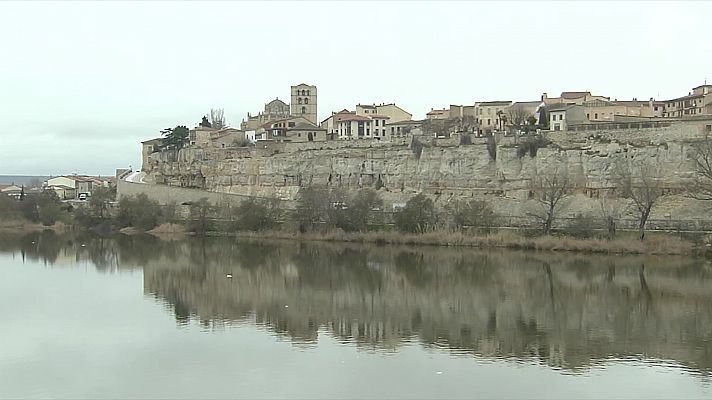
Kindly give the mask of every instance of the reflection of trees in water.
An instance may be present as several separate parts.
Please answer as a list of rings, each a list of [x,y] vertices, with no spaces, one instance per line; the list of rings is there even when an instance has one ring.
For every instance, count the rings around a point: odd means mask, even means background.
[[[47,235],[39,251],[36,237],[21,238],[12,244],[0,237],[0,251],[19,248],[36,258],[49,260],[68,248],[76,251],[79,242],[91,247],[90,251],[79,249],[80,254],[92,254],[98,265],[112,258],[101,253],[117,254],[118,268],[144,267],[144,292],[169,304],[179,324],[198,319],[205,328],[237,321],[251,321],[297,343],[314,343],[321,328],[342,342],[352,342],[368,348],[396,349],[402,342],[417,341],[428,346],[447,348],[454,352],[485,357],[535,360],[554,367],[577,370],[613,357],[667,358],[704,372],[712,370],[712,317],[708,311],[712,305],[712,271],[696,261],[680,258],[613,257],[569,254],[375,247],[287,242],[240,242],[231,238],[190,239],[170,242],[150,237],[124,237],[99,241]]]

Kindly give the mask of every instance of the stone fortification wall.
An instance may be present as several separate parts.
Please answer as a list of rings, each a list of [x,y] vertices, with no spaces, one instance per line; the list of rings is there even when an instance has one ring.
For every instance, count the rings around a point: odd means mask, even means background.
[[[569,200],[567,215],[597,213],[601,206],[597,198],[603,193],[614,188],[614,167],[617,160],[628,158],[644,159],[650,162],[660,174],[658,184],[669,189],[670,193],[653,212],[653,219],[693,219],[704,213],[701,204],[679,195],[694,174],[694,166],[690,156],[690,142],[700,138],[705,128],[704,124],[672,123],[668,126],[637,129],[612,129],[571,132],[545,132],[550,144],[531,153],[523,150],[521,137],[496,135],[493,139],[471,137],[471,144],[461,144],[459,136],[443,139],[419,137],[393,142],[366,140],[295,143],[260,143],[257,147],[236,149],[201,149],[187,148],[177,152],[153,153],[146,168],[149,181],[158,184],[150,188],[122,185],[127,188],[156,191],[158,200],[179,197],[206,197],[204,191],[198,196],[192,188],[179,191],[177,187],[192,187],[207,191],[216,202],[228,202],[226,195],[276,197],[290,202],[296,199],[299,188],[308,186],[331,187],[350,190],[378,186],[387,206],[404,202],[417,193],[426,193],[442,204],[457,199],[488,198],[497,212],[505,216],[525,216],[533,202],[528,199],[531,179],[554,167],[566,172],[576,187],[576,195]],[[131,193],[120,188],[120,193]]]

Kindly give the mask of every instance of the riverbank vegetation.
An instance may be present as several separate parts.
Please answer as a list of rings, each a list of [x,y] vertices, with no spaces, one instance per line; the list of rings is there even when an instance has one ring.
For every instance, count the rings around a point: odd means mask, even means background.
[[[55,226],[89,229],[105,234],[150,232],[156,234],[230,235],[287,239],[393,244],[456,246],[607,253],[670,254],[691,254],[705,252],[710,242],[704,233],[673,233],[655,232],[646,236],[641,235],[642,230],[625,232],[615,228],[621,212],[615,207],[601,203],[601,216],[579,215],[563,223],[559,216],[570,193],[569,184],[564,175],[557,173],[532,182],[531,193],[533,208],[530,216],[533,224],[526,228],[510,228],[485,200],[454,200],[441,207],[423,194],[416,195],[395,211],[385,211],[379,191],[368,188],[353,192],[323,188],[305,188],[301,190],[293,208],[287,210],[279,200],[251,198],[236,205],[213,205],[205,199],[188,203],[160,205],[145,195],[127,196],[115,201],[115,192],[105,189],[97,190],[88,202],[70,204],[62,202],[50,191],[16,200],[0,196],[0,229],[24,230]],[[650,201],[645,207],[652,208]]]

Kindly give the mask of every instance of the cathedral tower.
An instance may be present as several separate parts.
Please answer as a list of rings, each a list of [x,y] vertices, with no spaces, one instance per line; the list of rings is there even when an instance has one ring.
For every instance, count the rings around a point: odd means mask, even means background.
[[[317,117],[317,90],[316,86],[304,84],[301,84],[291,87],[291,115],[298,117],[300,116],[305,118],[316,125],[318,124]]]

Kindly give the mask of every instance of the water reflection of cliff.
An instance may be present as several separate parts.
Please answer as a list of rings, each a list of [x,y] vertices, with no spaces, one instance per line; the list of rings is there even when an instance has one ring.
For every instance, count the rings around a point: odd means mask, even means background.
[[[612,358],[667,359],[706,374],[712,370],[712,271],[704,261],[676,258],[625,257],[511,252],[482,252],[466,250],[359,247],[286,242],[266,244],[237,242],[233,239],[195,239],[171,242],[142,237],[116,240],[84,238],[79,249],[76,240],[58,245],[60,253],[69,247],[82,257],[98,259],[97,267],[122,268],[144,267],[144,292],[168,303],[180,323],[195,317],[207,326],[242,321],[252,321],[298,343],[314,342],[319,332],[327,332],[338,339],[374,349],[394,350],[407,341],[483,357],[534,360],[565,370],[578,370]]]
[[[144,272],[145,291],[174,304],[177,319],[196,317],[207,323],[250,319],[298,342],[313,342],[321,328],[342,340],[373,348],[394,349],[404,342],[416,341],[430,346],[445,347],[457,352],[496,358],[509,357],[535,359],[555,367],[579,369],[609,358],[651,358],[675,360],[699,371],[712,371],[712,271],[703,262],[677,258],[652,260],[641,257],[604,257],[504,252],[484,252],[431,249],[424,250],[296,244],[238,244],[233,241],[193,241],[183,249],[185,256],[151,264]]]

